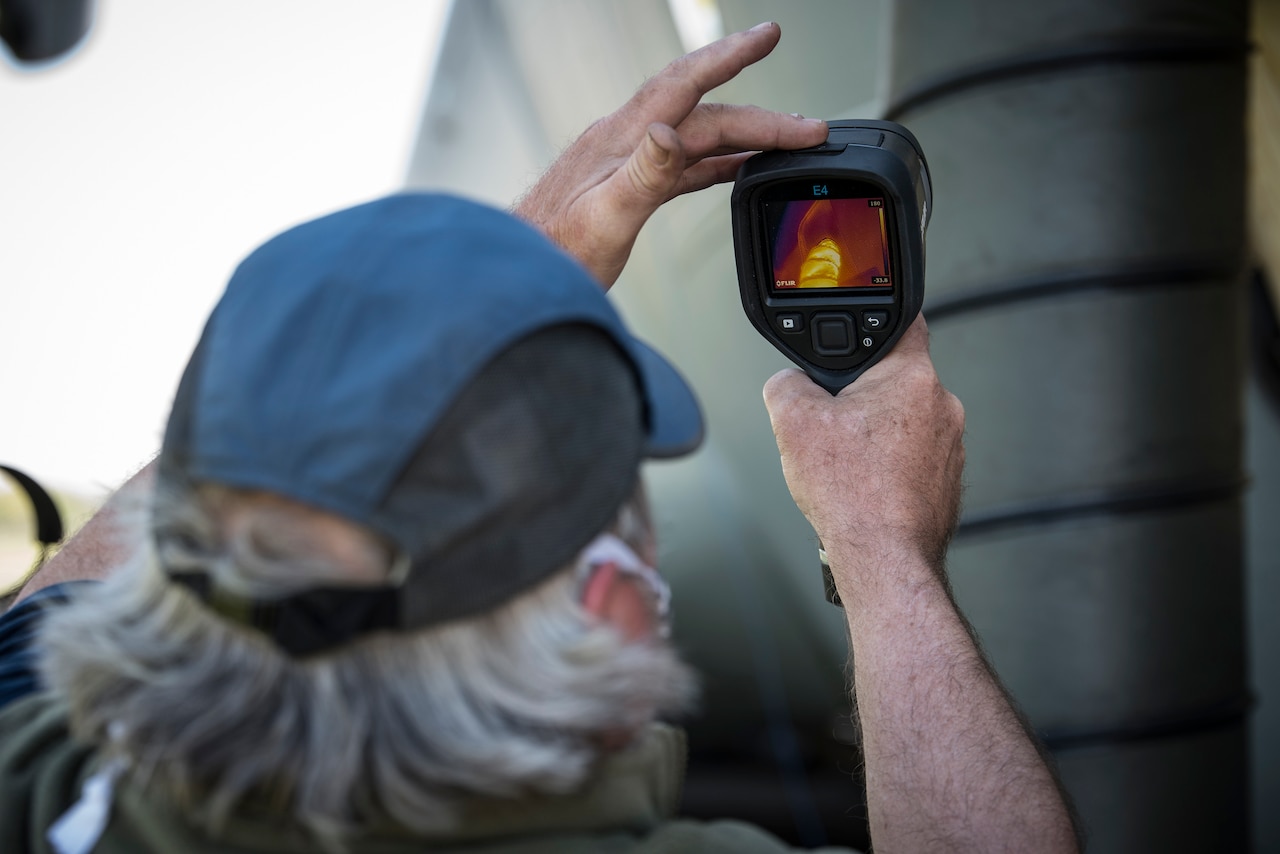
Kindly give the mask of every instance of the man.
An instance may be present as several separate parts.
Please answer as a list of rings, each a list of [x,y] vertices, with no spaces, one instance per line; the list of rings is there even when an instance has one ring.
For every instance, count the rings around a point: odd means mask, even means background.
[[[679,733],[655,721],[690,700],[692,680],[664,636],[667,602],[636,471],[642,457],[687,454],[702,436],[693,394],[670,366],[629,334],[605,298],[646,218],[669,197],[730,178],[750,150],[811,145],[825,138],[824,124],[758,110],[700,104],[702,96],[772,50],[780,32],[768,23],[679,59],[573,144],[514,210],[528,224],[457,198],[393,196],[302,225],[271,240],[241,264],[209,322],[178,390],[159,460],[23,592],[105,575],[48,617],[42,640],[46,689],[0,710],[0,847],[7,851],[182,850],[782,851],[780,842],[742,823],[674,821],[683,756]],[[764,393],[791,492],[824,543],[849,622],[873,838],[878,850],[1074,850],[1071,824],[1053,779],[956,612],[941,568],[958,509],[964,414],[934,375],[921,320],[884,361],[834,398],[794,370],[770,378]],[[126,508],[129,493],[154,496],[142,518]]]

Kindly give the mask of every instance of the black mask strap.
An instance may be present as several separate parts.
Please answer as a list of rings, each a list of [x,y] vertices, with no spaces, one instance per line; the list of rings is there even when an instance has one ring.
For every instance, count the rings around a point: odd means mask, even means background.
[[[312,588],[293,595],[271,600],[254,600],[217,589],[204,572],[171,573],[171,580],[188,588],[212,610],[227,620],[255,628],[270,637],[275,644],[295,658],[301,658],[321,653],[377,631],[400,629],[399,587],[326,587]]]

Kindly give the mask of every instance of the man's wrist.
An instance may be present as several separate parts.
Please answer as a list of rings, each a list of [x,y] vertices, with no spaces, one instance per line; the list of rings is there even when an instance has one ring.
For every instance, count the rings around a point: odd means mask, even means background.
[[[821,543],[838,594],[847,607],[852,603],[872,601],[888,594],[898,595],[930,588],[946,589],[944,568],[911,542],[858,542],[843,538],[824,538]]]

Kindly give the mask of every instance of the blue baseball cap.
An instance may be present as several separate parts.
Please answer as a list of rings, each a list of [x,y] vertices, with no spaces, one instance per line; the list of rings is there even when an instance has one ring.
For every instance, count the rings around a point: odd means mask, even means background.
[[[293,227],[259,247],[238,267],[207,324],[177,391],[160,458],[161,484],[211,483],[275,493],[342,516],[382,534],[411,561],[407,577],[375,595],[377,618],[357,618],[341,635],[285,644],[292,652],[311,652],[374,629],[422,627],[492,609],[564,566],[608,524],[635,487],[640,459],[683,456],[701,444],[704,423],[694,394],[672,365],[630,333],[595,279],[537,230],[508,214],[458,197],[401,193]],[[349,622],[350,589],[303,605],[311,622]]]

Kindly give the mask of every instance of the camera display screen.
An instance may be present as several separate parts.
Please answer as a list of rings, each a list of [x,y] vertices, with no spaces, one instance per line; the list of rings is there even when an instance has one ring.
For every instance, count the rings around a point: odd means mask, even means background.
[[[762,201],[771,258],[774,294],[808,289],[889,288],[893,287],[885,197],[877,195],[854,197],[832,197],[839,190],[834,186],[814,182],[802,188],[809,198],[772,199]]]

